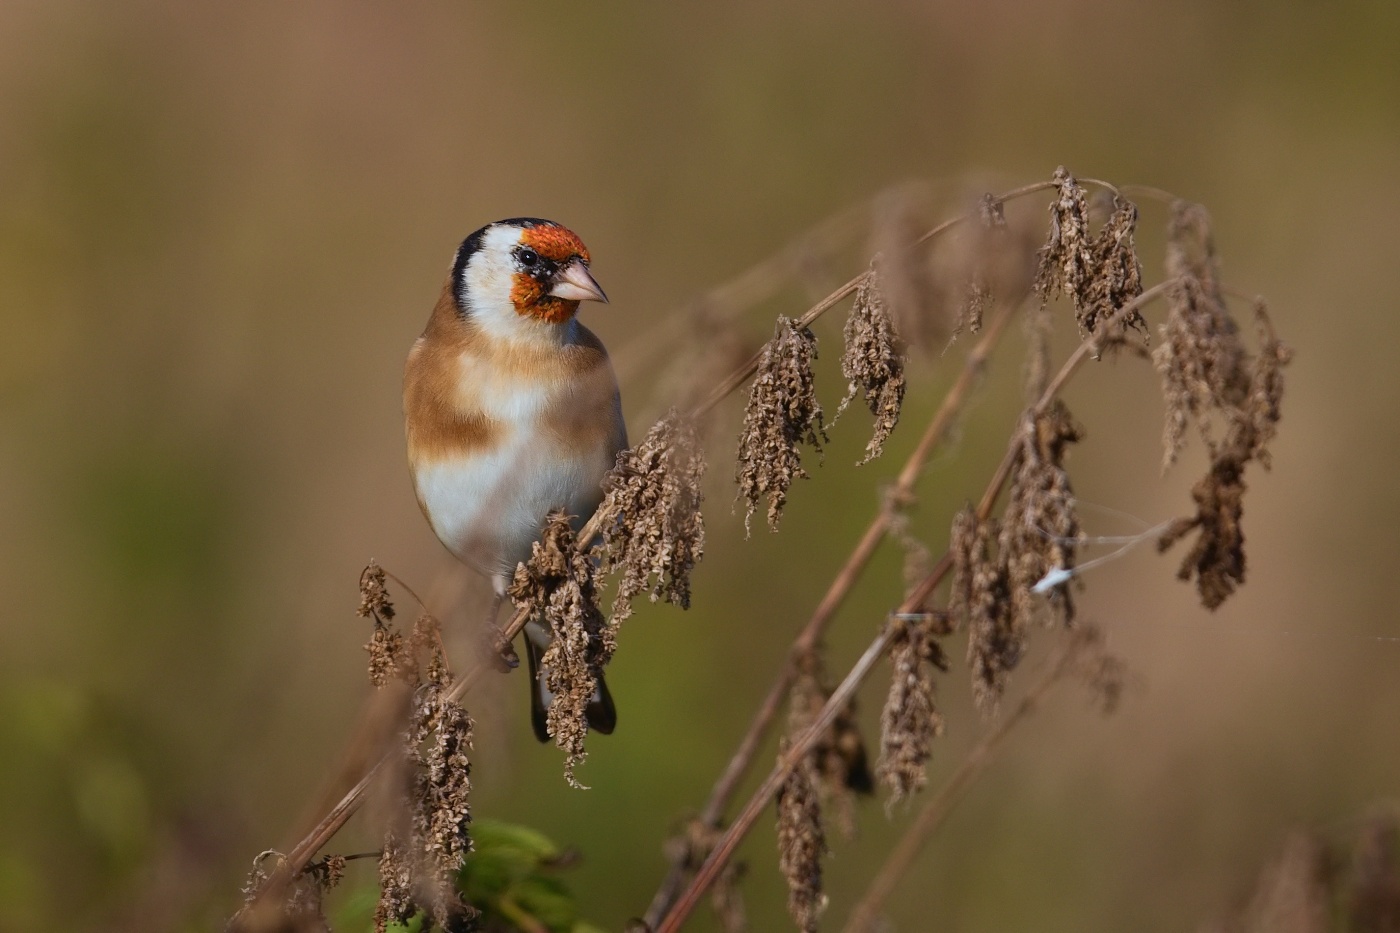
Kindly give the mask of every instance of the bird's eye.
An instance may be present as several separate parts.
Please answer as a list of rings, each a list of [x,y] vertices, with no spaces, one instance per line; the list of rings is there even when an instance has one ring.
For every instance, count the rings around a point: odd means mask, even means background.
[[[539,259],[538,255],[533,249],[525,248],[518,252],[518,258],[521,264],[527,268],[535,266]]]

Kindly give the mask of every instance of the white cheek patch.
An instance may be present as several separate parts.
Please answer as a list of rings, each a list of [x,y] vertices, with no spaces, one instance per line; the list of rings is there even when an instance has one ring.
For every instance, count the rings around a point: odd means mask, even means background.
[[[511,298],[517,271],[512,252],[519,244],[524,231],[510,227],[493,227],[487,231],[478,250],[471,256],[462,274],[465,297],[472,320],[492,338],[508,341],[544,342],[557,345],[562,339],[562,328],[517,312]]]

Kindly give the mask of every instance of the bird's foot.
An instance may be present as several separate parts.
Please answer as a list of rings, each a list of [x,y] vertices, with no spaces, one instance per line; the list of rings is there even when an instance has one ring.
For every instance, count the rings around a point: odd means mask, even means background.
[[[501,629],[491,622],[486,628],[486,653],[494,668],[501,673],[507,673],[516,668],[520,665],[520,658],[511,641],[504,638]]]

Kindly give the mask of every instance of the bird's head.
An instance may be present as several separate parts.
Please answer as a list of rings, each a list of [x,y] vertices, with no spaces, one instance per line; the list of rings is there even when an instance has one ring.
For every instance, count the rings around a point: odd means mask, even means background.
[[[605,294],[589,272],[589,251],[572,231],[552,221],[535,218],[515,218],[495,222],[469,235],[459,248],[453,268],[453,289],[458,311],[465,316],[476,318],[489,327],[510,328],[526,321],[557,325],[570,321],[582,300],[608,301]]]

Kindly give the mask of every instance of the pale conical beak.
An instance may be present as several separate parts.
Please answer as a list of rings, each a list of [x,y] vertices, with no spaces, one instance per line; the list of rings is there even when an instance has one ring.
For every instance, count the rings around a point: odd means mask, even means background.
[[[554,275],[548,295],[562,299],[577,301],[590,300],[608,303],[607,297],[582,261],[575,260],[568,263]]]

